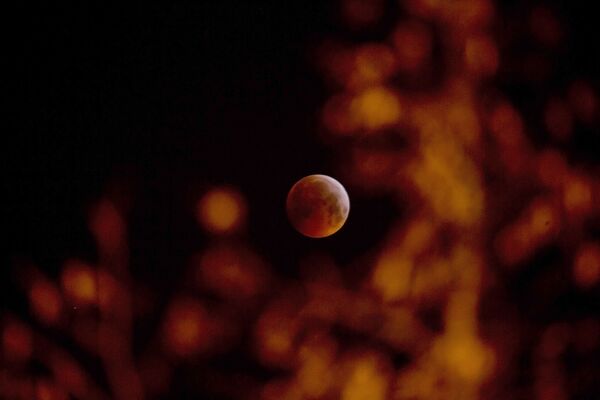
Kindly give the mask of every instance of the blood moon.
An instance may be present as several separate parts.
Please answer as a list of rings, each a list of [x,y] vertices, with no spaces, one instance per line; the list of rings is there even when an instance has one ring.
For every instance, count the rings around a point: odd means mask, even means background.
[[[321,238],[329,236],[335,233],[343,226],[349,214],[350,206],[348,194],[342,185],[336,180],[326,175],[317,174],[304,177],[294,184],[287,195],[286,208],[288,217],[294,228],[302,234],[312,238]]]

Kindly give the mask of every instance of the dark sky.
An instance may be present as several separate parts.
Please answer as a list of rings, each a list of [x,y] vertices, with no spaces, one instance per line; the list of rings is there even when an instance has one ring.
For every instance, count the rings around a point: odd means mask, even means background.
[[[300,237],[289,227],[283,207],[288,188],[300,177],[313,173],[335,174],[329,150],[318,141],[318,113],[329,92],[316,66],[314,55],[317,46],[336,25],[333,3],[296,1],[274,2],[213,1],[194,6],[146,6],[138,10],[84,6],[15,11],[17,26],[13,42],[17,73],[17,125],[9,156],[8,225],[10,229],[10,256],[27,257],[53,275],[66,257],[77,256],[93,260],[96,252],[85,224],[86,208],[115,180],[124,180],[133,188],[134,200],[130,231],[134,271],[162,280],[166,265],[185,265],[186,258],[205,241],[192,216],[193,202],[210,184],[234,184],[246,195],[250,210],[248,230],[254,244],[284,271],[292,270],[300,254],[323,247],[347,261],[375,242],[385,231],[390,210],[385,201],[372,207],[366,199],[353,201],[353,218],[343,234],[317,243]]]

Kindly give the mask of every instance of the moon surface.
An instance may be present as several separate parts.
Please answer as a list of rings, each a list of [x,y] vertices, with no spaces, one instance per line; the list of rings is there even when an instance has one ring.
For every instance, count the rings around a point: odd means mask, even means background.
[[[349,196],[343,186],[336,180],[326,175],[316,174],[304,177],[294,184],[287,195],[286,208],[289,220],[296,230],[306,236],[313,238],[321,238],[329,236],[335,233],[343,226],[348,216],[350,208]]]

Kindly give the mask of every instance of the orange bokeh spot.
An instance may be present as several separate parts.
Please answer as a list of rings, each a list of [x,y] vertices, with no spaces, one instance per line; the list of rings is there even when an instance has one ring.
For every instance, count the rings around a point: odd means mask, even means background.
[[[481,382],[494,371],[495,357],[493,351],[475,336],[470,334],[460,334],[446,333],[435,340],[432,349],[433,357],[439,364],[445,368],[447,373],[467,382],[476,384]]]
[[[32,312],[43,322],[49,324],[53,324],[57,323],[63,307],[61,295],[57,287],[50,282],[42,279],[34,281],[29,291],[29,299]]]
[[[88,305],[94,303],[97,297],[97,275],[94,269],[87,264],[79,260],[72,259],[65,262],[61,277],[61,282],[63,291],[66,297],[73,302],[79,305]]]
[[[166,347],[172,354],[182,357],[194,355],[205,349],[210,338],[210,326],[207,313],[203,306],[198,302],[192,299],[178,299],[171,304],[167,312],[164,323],[164,339]]]
[[[545,126],[548,131],[555,139],[564,140],[569,139],[572,133],[573,127],[573,119],[572,114],[567,104],[563,101],[557,98],[553,98],[547,103],[544,114],[544,120]]]
[[[396,51],[396,55],[398,60],[398,67],[404,71],[415,71],[422,67],[427,62],[431,55],[433,43],[432,35],[429,29],[423,24],[412,21],[408,21],[398,25],[394,31],[391,38]]]
[[[371,282],[374,288],[379,294],[384,301],[390,301],[399,300],[408,296],[412,285],[411,277],[413,269],[413,263],[411,259],[398,252],[388,251],[381,255],[376,264],[371,278]]]
[[[5,325],[2,334],[2,345],[4,357],[9,361],[22,363],[27,361],[31,356],[33,348],[33,340],[31,330],[23,324],[15,321],[8,321]]]
[[[499,55],[496,45],[492,39],[486,36],[479,35],[481,36],[474,36],[467,39],[465,45],[465,60],[466,66],[470,72],[476,76],[489,76],[494,74],[498,68],[499,60]]]
[[[212,233],[221,234],[234,232],[240,228],[244,221],[246,212],[246,208],[244,200],[241,194],[236,190],[230,187],[218,187],[212,189],[203,196],[197,204],[196,215],[199,223],[208,231]]]
[[[499,254],[507,264],[513,264],[521,261],[528,256],[541,245],[545,243],[557,233],[561,228],[561,222],[559,213],[555,204],[550,200],[543,198],[535,199],[528,208],[518,220],[504,229],[497,238],[496,243]]]
[[[395,93],[383,86],[369,88],[358,94],[351,101],[349,110],[351,115],[358,121],[358,125],[369,131],[373,131],[387,127],[398,122],[402,114],[402,109],[398,98]]]
[[[534,238],[544,238],[552,232],[556,231],[558,227],[559,221],[558,213],[555,207],[549,203],[541,201],[534,204],[530,211],[528,225],[530,231]]]
[[[256,337],[255,347],[259,360],[266,365],[281,367],[287,367],[291,366],[294,360],[296,352],[294,345],[298,332],[300,328],[299,321],[294,314],[294,311],[289,304],[274,304],[261,315],[256,325],[255,337]]]
[[[580,216],[590,211],[593,205],[593,192],[591,184],[587,180],[582,177],[573,176],[566,181],[564,185],[563,200],[565,209],[571,216]]]
[[[297,382],[302,387],[302,391],[310,398],[318,398],[324,395],[329,389],[333,383],[334,376],[332,369],[335,355],[336,343],[330,337],[317,336],[308,339],[299,349],[299,361],[300,365],[297,371]]]
[[[575,257],[574,267],[573,271],[574,279],[577,285],[583,288],[587,288],[596,285],[600,279],[600,244],[596,243],[586,243],[579,248]]]
[[[386,399],[390,388],[390,377],[387,364],[380,355],[373,353],[366,353],[349,359],[345,362],[343,385],[341,391],[341,400],[382,400]]]

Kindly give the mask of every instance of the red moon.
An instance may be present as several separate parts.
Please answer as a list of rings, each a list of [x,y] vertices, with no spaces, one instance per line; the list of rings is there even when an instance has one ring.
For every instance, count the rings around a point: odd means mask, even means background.
[[[337,180],[325,175],[316,174],[307,176],[295,183],[288,193],[286,204],[286,208],[289,220],[296,230],[306,236],[313,238],[321,238],[329,236],[338,231],[344,224],[348,216],[350,208],[349,198],[345,189]]]

